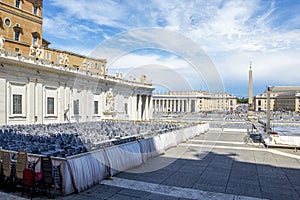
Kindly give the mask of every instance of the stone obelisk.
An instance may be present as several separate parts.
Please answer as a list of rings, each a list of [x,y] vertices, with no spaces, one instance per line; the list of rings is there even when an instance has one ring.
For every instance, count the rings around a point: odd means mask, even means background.
[[[253,84],[252,69],[252,62],[250,61],[249,79],[248,98],[248,110],[251,112],[253,113],[250,113],[248,114],[252,114],[254,113],[252,111],[254,110],[253,99]]]

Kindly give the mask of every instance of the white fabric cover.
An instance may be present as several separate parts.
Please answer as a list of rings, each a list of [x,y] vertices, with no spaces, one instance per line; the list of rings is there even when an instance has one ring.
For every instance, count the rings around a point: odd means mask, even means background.
[[[140,146],[138,142],[132,142],[123,145],[115,146],[105,149],[106,154],[109,161],[110,167],[110,175],[112,176],[116,174],[134,167],[136,167],[143,164]]]
[[[163,143],[163,141],[162,141],[160,136],[158,135],[156,136],[154,136],[153,139],[153,145],[151,142],[151,149],[152,149],[151,153],[151,157],[154,157],[165,153],[165,145]]]
[[[180,129],[181,130],[178,130],[174,131],[174,133],[176,140],[177,144],[179,144],[183,142],[185,142],[185,136],[184,131]]]
[[[95,184],[98,183],[106,177],[108,176],[107,165],[107,161],[105,153],[102,149],[92,153],[85,154],[81,156],[75,157],[68,159],[67,160],[71,173],[72,178],[75,189],[79,192],[90,187]]]
[[[170,149],[170,148],[178,146],[177,145],[177,144],[175,136],[173,132],[167,132],[169,133],[161,134],[160,136],[161,140],[164,145],[164,150]]]
[[[54,165],[60,165],[60,168],[62,176],[62,180],[63,194],[66,195],[77,191],[79,192],[92,186],[93,185],[98,183],[106,177],[114,175],[118,173],[140,165],[144,162],[146,162],[148,158],[157,156],[164,153],[166,149],[173,147],[180,143],[192,138],[196,135],[206,132],[209,128],[209,124],[200,124],[191,127],[155,136],[152,138],[142,140],[138,142],[134,142],[112,147],[106,149],[67,158],[66,160],[53,158],[52,161]],[[40,171],[40,161],[39,156],[29,155],[28,160],[37,162],[36,171]]]
[[[153,139],[151,138],[147,138],[149,139],[144,139],[139,141],[140,148],[141,150],[141,154],[143,163],[145,163],[148,159],[148,158],[152,157],[152,148],[150,148],[154,146]]]
[[[185,141],[189,140],[190,138],[190,127],[186,128],[182,130],[185,137]]]
[[[62,193],[65,195],[70,194],[75,192],[72,182],[72,180],[69,168],[68,169],[67,161],[63,160],[60,160],[56,161],[54,157],[52,160],[55,166],[60,165],[60,170],[62,177],[61,175],[62,181]]]

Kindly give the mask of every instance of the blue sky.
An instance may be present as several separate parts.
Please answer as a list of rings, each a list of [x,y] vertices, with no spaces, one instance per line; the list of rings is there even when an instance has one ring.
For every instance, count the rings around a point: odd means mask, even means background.
[[[222,78],[226,92],[239,96],[247,96],[249,62],[252,61],[254,85],[254,94],[258,94],[264,91],[266,85],[300,85],[300,13],[300,1],[296,0],[205,0],[114,0],[74,0],[70,1],[48,0],[44,2],[44,12],[43,37],[52,43],[51,47],[89,55],[106,40],[114,37],[119,34],[137,29],[153,27],[176,32],[196,42],[210,58]],[[117,70],[126,73],[126,70],[138,67],[155,65],[170,69],[170,71],[175,71],[189,81],[191,88],[197,90],[206,88],[205,81],[195,76],[189,62],[176,54],[163,50],[144,49],[128,53],[111,64],[109,69],[112,73]],[[180,91],[180,83],[169,88]],[[154,77],[149,78],[153,80],[158,80]],[[162,78],[171,78],[166,76]]]

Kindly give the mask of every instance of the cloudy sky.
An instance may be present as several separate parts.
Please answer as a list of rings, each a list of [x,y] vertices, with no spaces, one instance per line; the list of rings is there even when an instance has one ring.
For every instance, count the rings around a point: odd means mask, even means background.
[[[176,33],[169,38],[153,34],[148,39],[159,40],[160,44],[165,40],[167,45],[157,47],[149,45],[141,46],[124,54],[113,60],[109,60],[109,70],[113,73],[117,70],[126,74],[129,70],[140,72],[144,69],[154,69],[149,73],[145,72],[153,82],[164,79],[173,79],[180,76],[189,87],[196,90],[209,90],[206,73],[200,70],[200,75],[196,73],[194,59],[174,50],[179,45],[183,46],[182,51],[187,51],[189,42],[193,41],[198,45],[201,56],[206,55],[210,58],[209,66],[217,69],[226,91],[237,96],[247,96],[249,64],[252,60],[254,87],[254,94],[258,94],[264,91],[267,85],[300,85],[300,1],[296,0],[166,0],[76,0],[69,1],[48,0],[44,3],[44,12],[43,37],[52,43],[51,47],[70,51],[86,55],[94,55],[105,41],[111,40],[123,34],[130,33],[138,29],[156,28]],[[182,83],[171,80],[165,88],[175,90],[182,90]],[[159,67],[168,74],[178,74],[166,76],[159,72]],[[158,86],[164,83],[157,83]]]

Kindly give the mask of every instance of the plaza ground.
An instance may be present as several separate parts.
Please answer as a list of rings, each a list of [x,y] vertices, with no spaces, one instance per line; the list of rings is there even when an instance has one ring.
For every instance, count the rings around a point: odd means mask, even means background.
[[[300,199],[300,152],[295,152],[291,149],[266,149],[262,144],[252,143],[244,144],[244,138],[247,133],[239,131],[223,131],[220,129],[211,129],[208,133],[200,135],[188,141],[166,151],[164,155],[150,159],[147,163],[137,168],[124,172],[112,177],[112,180],[104,180],[99,184],[78,194],[73,194],[63,197],[57,197],[58,199],[69,200],[104,199],[196,199]],[[12,193],[7,199],[20,197],[21,193]],[[40,196],[33,199],[43,199],[48,198]],[[28,199],[28,193],[23,196]]]

